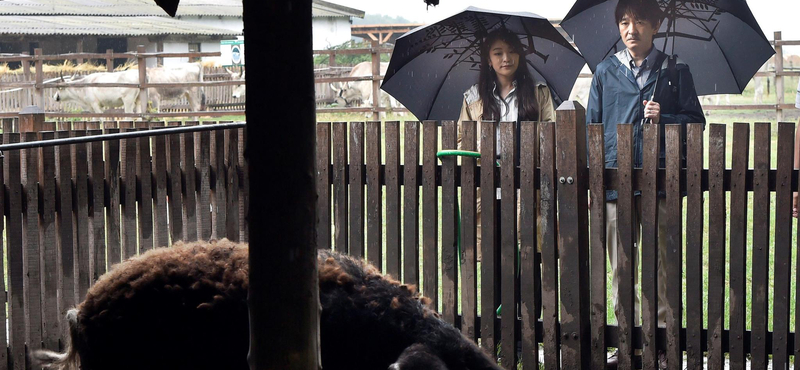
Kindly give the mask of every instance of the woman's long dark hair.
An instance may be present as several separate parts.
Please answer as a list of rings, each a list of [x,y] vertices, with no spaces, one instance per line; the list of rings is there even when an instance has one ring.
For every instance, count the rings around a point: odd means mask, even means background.
[[[495,71],[489,66],[490,56],[490,47],[496,40],[502,40],[519,54],[519,61],[515,75],[517,100],[519,109],[518,116],[521,121],[528,120],[539,121],[539,113],[535,93],[535,83],[526,65],[524,47],[516,35],[503,28],[499,28],[489,33],[483,41],[480,47],[481,62],[478,86],[479,96],[483,103],[482,120],[500,120],[500,108],[498,102],[493,96],[493,90],[497,79]]]

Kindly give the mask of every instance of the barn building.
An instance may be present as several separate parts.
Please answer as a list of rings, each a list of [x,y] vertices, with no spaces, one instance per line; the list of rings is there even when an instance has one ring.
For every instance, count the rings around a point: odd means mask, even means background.
[[[152,0],[2,0],[0,4],[0,54],[32,53],[35,48],[42,48],[44,54],[57,54],[83,52],[104,53],[109,49],[119,52],[134,51],[138,45],[145,45],[148,52],[219,52],[221,40],[235,39],[243,34],[242,0],[182,0],[175,18],[168,17]],[[324,48],[342,43],[350,39],[350,26],[352,17],[363,17],[365,12],[320,0],[313,0],[314,48]],[[189,58],[167,58],[162,61],[164,65],[187,62]],[[148,64],[156,64],[156,59],[149,59]],[[115,64],[124,63],[125,59],[118,59]]]

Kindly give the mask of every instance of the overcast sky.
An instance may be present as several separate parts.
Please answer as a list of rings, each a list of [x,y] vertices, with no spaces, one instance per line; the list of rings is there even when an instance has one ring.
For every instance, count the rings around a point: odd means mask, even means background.
[[[464,9],[469,6],[473,6],[486,9],[520,11],[532,12],[550,19],[560,19],[565,16],[574,2],[567,0],[493,0],[489,1],[467,0],[440,0],[440,6],[427,8],[423,0],[404,0],[398,1],[376,0],[329,0],[336,3],[361,10],[371,14],[382,14],[392,16],[401,16],[413,22],[432,23]],[[773,39],[773,31],[782,31],[782,38],[786,40],[800,40],[800,0],[751,0],[747,2],[768,39]],[[799,50],[793,53],[800,53]]]

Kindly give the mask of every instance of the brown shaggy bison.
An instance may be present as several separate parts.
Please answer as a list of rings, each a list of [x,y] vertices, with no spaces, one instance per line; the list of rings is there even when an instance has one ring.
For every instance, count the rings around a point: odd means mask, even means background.
[[[32,352],[33,359],[46,368],[69,370],[185,369],[190,370],[249,369],[247,361],[249,331],[247,302],[248,274],[247,246],[221,240],[214,242],[177,243],[171,248],[155,249],[117,265],[99,279],[89,291],[85,300],[67,314],[70,331],[70,342],[64,354],[43,350]],[[491,358],[453,327],[444,321],[427,305],[429,300],[419,295],[413,286],[403,285],[362,261],[322,249],[318,254],[322,363],[324,370],[414,370],[418,369],[451,370],[500,369]],[[275,284],[291,284],[276,280]]]

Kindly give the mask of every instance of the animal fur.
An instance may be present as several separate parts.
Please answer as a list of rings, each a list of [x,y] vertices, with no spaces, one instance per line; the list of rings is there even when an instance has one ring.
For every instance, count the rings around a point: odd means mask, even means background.
[[[85,300],[67,315],[70,328],[70,343],[64,354],[43,350],[32,352],[33,359],[46,368],[67,370],[188,369],[249,369],[247,362],[249,331],[246,299],[248,284],[247,246],[223,240],[214,242],[178,243],[171,248],[156,249],[117,265],[99,279],[89,291]],[[396,370],[432,369],[440,370],[500,369],[491,358],[453,327],[442,320],[413,286],[401,284],[360,260],[323,250],[318,252],[319,291],[322,308],[321,321],[322,365],[325,370],[391,369]]]

